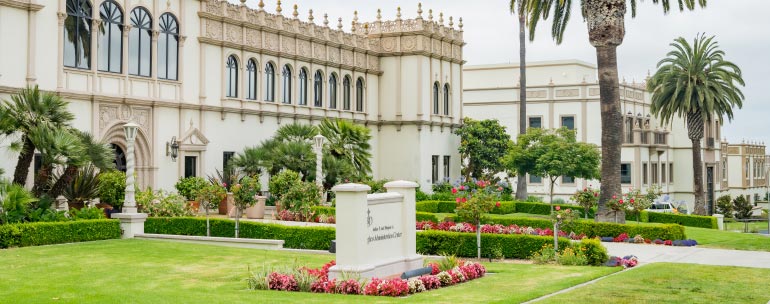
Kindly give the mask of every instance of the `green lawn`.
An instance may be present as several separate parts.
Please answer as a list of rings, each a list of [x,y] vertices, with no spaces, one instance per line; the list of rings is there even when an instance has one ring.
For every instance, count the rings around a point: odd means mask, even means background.
[[[246,289],[247,267],[261,267],[265,265],[303,266],[318,267],[332,259],[334,255],[296,253],[287,251],[271,251],[146,240],[111,240],[94,242],[0,250],[0,303],[242,303],[246,302],[303,303],[486,303],[494,302],[514,303],[528,300],[615,272],[621,268],[547,266],[524,264],[499,263],[487,264],[489,275],[481,279],[447,288],[402,298],[334,295],[269,291],[252,291]]]
[[[753,231],[766,230],[768,229],[768,220],[756,222],[750,222],[748,225],[749,232]],[[725,230],[730,231],[743,232],[745,227],[745,223],[733,222],[725,222]]]
[[[770,298],[770,269],[761,269],[734,267],[712,266],[663,263],[654,263],[614,275],[587,286],[546,299],[538,303],[678,303],[767,303]]]
[[[764,251],[770,251],[770,237],[761,235],[727,231],[721,231],[713,229],[686,227],[686,236],[699,242],[699,246],[714,248],[743,250]]]

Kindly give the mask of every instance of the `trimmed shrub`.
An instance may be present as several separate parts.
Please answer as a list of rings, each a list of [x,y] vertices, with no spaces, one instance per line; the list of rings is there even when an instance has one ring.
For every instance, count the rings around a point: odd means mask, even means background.
[[[436,213],[455,213],[456,206],[456,202],[452,201],[438,201],[437,211],[439,211]]]
[[[103,219],[101,220],[88,220],[64,222],[46,222],[0,225],[0,248],[20,247],[68,243],[121,238],[121,231],[119,221]]]
[[[515,213],[516,211],[516,207],[517,203],[513,201],[500,201],[500,207],[495,206],[491,212],[489,213],[494,214],[508,214]]]
[[[422,212],[416,212],[416,220],[417,222],[424,221],[438,222],[438,218],[432,213]]]
[[[717,218],[710,216],[687,215],[668,213],[648,212],[643,212],[643,216],[646,213],[649,222],[664,223],[673,223],[685,226],[706,228],[713,229],[718,229]]]
[[[121,209],[124,202],[126,183],[126,174],[121,171],[114,170],[112,171],[103,172],[98,175],[99,183],[99,196],[101,202],[109,204],[117,209]]]
[[[417,202],[416,203],[416,210],[417,212],[421,212],[438,213],[438,201],[419,201]]]
[[[336,209],[333,207],[319,206],[313,206],[312,209],[315,215],[325,215],[330,216],[328,215],[335,216],[336,214]]]
[[[460,257],[476,257],[477,252],[476,243],[476,233],[462,233],[430,230],[428,231],[422,231],[417,233],[417,251],[423,254],[448,254]],[[493,250],[502,249],[503,255],[507,258],[527,259],[534,253],[540,250],[544,245],[553,243],[553,237],[549,236],[517,235],[491,234],[481,234],[482,254],[483,258],[491,255]],[[561,246],[569,246],[570,241],[565,238],[559,238],[558,242]]]
[[[583,239],[578,243],[573,243],[572,247],[574,247],[576,251],[581,252],[586,256],[588,265],[596,266],[600,266],[604,264],[609,258],[607,250],[601,243],[600,240],[594,239]]]
[[[336,209],[333,207],[318,206],[314,206],[312,209],[315,215],[327,215],[336,216]],[[420,212],[418,207],[418,211],[416,213],[416,221],[425,221],[438,222],[438,218],[434,214],[430,212]],[[420,202],[417,203],[420,204]]]

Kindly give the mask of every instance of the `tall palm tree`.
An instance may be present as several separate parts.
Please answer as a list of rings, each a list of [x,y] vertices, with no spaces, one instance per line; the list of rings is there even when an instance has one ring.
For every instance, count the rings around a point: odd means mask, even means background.
[[[602,159],[600,195],[596,221],[614,221],[605,203],[614,196],[621,194],[620,177],[620,162],[622,139],[622,133],[616,130],[622,130],[623,119],[620,107],[619,82],[617,68],[617,48],[623,41],[625,34],[625,17],[628,4],[630,4],[632,19],[636,14],[637,0],[580,0],[583,19],[588,27],[589,41],[596,49],[600,92],[601,124],[602,132],[601,139]],[[539,19],[547,20],[553,13],[552,35],[558,44],[562,43],[565,30],[571,15],[572,0],[530,0],[529,12],[530,16],[529,24],[530,36],[534,35]],[[655,4],[660,3],[665,14],[671,10],[671,3],[677,3],[680,11],[687,9],[692,10],[696,7],[696,3],[702,7],[706,6],[706,0],[651,0]]]
[[[704,135],[704,124],[714,118],[726,117],[731,121],[733,117],[733,107],[741,108],[744,97],[738,85],[745,86],[741,71],[738,66],[724,59],[724,53],[712,36],[698,35],[694,40],[692,45],[680,36],[671,44],[674,48],[667,56],[657,64],[658,69],[647,83],[647,88],[652,94],[651,111],[661,118],[663,123],[670,123],[675,116],[685,117],[688,130],[688,136],[692,143],[694,192],[695,197],[694,214],[707,215],[703,185],[703,166],[701,156],[701,140]]]
[[[510,13],[518,15],[519,37],[519,70],[520,74],[519,85],[519,134],[526,134],[527,124],[526,97],[527,86],[526,81],[526,24],[528,16],[528,5],[531,0],[510,0]],[[526,176],[527,172],[517,172],[517,180],[516,199],[521,200],[526,200],[528,195],[527,192],[527,183]],[[532,34],[530,41],[535,37]]]
[[[36,126],[45,125],[51,128],[60,128],[67,125],[74,119],[74,115],[67,110],[67,102],[51,92],[42,93],[36,85],[35,87],[23,89],[18,93],[11,96],[11,100],[4,100],[0,105],[0,128],[0,134],[7,136],[20,135],[17,141],[11,145],[18,148],[20,152],[14,173],[13,184],[25,185],[30,165],[34,157],[35,145],[29,138],[30,130]]]
[[[326,118],[319,126],[320,134],[327,138],[329,152],[332,156],[346,160],[350,162],[358,172],[360,178],[368,175],[372,172],[370,159],[371,157],[370,146],[369,141],[371,137],[369,129],[364,126],[354,124],[351,122],[339,119],[330,120]]]
[[[94,138],[92,134],[74,129],[70,130],[79,140],[80,147],[85,153],[69,156],[66,161],[67,166],[51,188],[49,192],[49,196],[54,198],[59,196],[74,179],[78,175],[79,169],[90,164],[101,171],[109,170],[114,168],[115,151],[110,145]]]
[[[80,143],[78,137],[67,129],[59,128],[51,128],[41,124],[30,129],[28,137],[40,153],[42,160],[41,167],[34,179],[33,193],[38,197],[50,190],[52,174],[56,166],[65,164],[68,159],[84,154],[83,146]]]

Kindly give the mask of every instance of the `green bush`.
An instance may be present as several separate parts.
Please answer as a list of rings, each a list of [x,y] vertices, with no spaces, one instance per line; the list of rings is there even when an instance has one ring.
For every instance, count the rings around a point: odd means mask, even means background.
[[[197,195],[197,191],[208,185],[208,181],[201,177],[191,176],[192,177],[183,178],[178,181],[175,186],[179,194],[189,201],[196,200]]]
[[[103,210],[98,208],[83,208],[79,210],[75,209],[68,210],[70,215],[73,220],[85,220],[104,219],[105,215]]]
[[[125,193],[126,183],[126,175],[124,172],[113,170],[114,171],[103,172],[98,175],[99,181],[100,202],[109,204],[117,209],[122,209]]]
[[[609,258],[607,250],[601,243],[600,240],[594,239],[583,239],[578,243],[573,243],[572,245],[577,252],[582,252],[586,256],[588,265],[596,266],[600,266],[604,264]]]
[[[275,224],[267,224],[255,222],[240,222],[239,238],[266,239],[276,239],[285,241],[284,248],[328,250],[330,246],[330,242],[335,239],[335,230],[331,227],[307,227],[287,226]],[[145,233],[184,235],[206,236],[206,221],[202,218],[193,218],[177,217],[175,218],[148,218],[145,224]],[[235,221],[223,219],[211,219],[211,236],[222,237],[233,237]]]
[[[450,192],[437,192],[435,193],[434,193],[430,196],[432,200],[443,201],[451,201],[455,199],[455,195]]]
[[[149,217],[162,217],[189,216],[193,215],[193,211],[190,206],[188,206],[183,196],[175,193],[169,193],[162,190],[154,191],[150,188],[136,193],[136,202],[142,213],[147,213]],[[196,189],[195,194],[199,193]],[[208,185],[207,181],[204,186]]]
[[[416,202],[416,211],[419,212],[438,213],[438,201],[420,201]]]
[[[20,247],[44,245],[67,243],[112,239],[117,239],[121,237],[121,232],[119,221],[103,219],[101,220],[91,220],[60,222],[46,222],[15,224],[0,225],[0,248]]]
[[[732,203],[732,199],[730,195],[722,195],[724,196],[720,196],[717,200],[717,212],[723,214],[725,218],[732,218],[734,215],[734,207]]]
[[[285,209],[290,210],[301,216],[301,220],[306,221],[312,219],[312,207],[318,205],[321,199],[320,188],[315,183],[309,182],[297,182],[290,187],[288,191],[284,193],[280,200],[280,204]]]
[[[291,170],[284,170],[279,173],[271,177],[269,181],[269,189],[271,197],[275,197],[276,200],[281,200],[282,196],[295,184],[301,183],[301,179],[299,173]]]
[[[318,206],[314,206],[312,209],[315,215],[327,215],[336,216],[336,208],[332,207]],[[425,221],[438,222],[438,218],[434,214],[430,212],[422,212],[418,211],[416,214],[416,221]]]
[[[476,233],[462,233],[430,230],[428,231],[422,231],[417,233],[417,251],[423,254],[435,255],[439,254],[443,255],[447,254],[462,257],[476,257],[477,252],[476,243]],[[516,235],[492,234],[481,234],[481,242],[482,256],[487,257],[491,255],[494,250],[502,249],[503,255],[507,258],[527,259],[534,253],[541,249],[544,244],[553,244],[553,238],[548,236]],[[570,242],[567,238],[558,238],[559,246],[568,246]]]
[[[318,206],[313,206],[312,209],[315,215],[325,215],[330,216],[328,215],[335,216],[336,214],[335,209],[334,207]]]
[[[687,215],[681,214],[666,213],[650,212],[642,212],[647,214],[648,220],[649,222],[662,223],[672,223],[679,224],[684,226],[705,228],[714,229],[718,229],[717,218],[710,216]]]
[[[438,218],[432,213],[422,212],[416,212],[416,220],[417,222],[421,221],[425,221],[438,222]]]
[[[515,213],[516,211],[516,202],[510,201],[501,201],[500,203],[500,207],[495,206],[490,213],[493,214],[508,214]]]

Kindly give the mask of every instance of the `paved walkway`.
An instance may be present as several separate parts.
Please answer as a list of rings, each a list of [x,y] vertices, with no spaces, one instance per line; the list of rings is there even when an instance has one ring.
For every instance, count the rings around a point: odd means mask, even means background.
[[[678,263],[686,263],[708,265],[737,266],[759,268],[770,268],[770,252],[750,251],[718,249],[705,248],[697,246],[693,247],[679,247],[658,245],[642,244],[619,243],[601,242],[607,248],[610,255],[619,256],[636,255],[641,263],[667,262]]]

